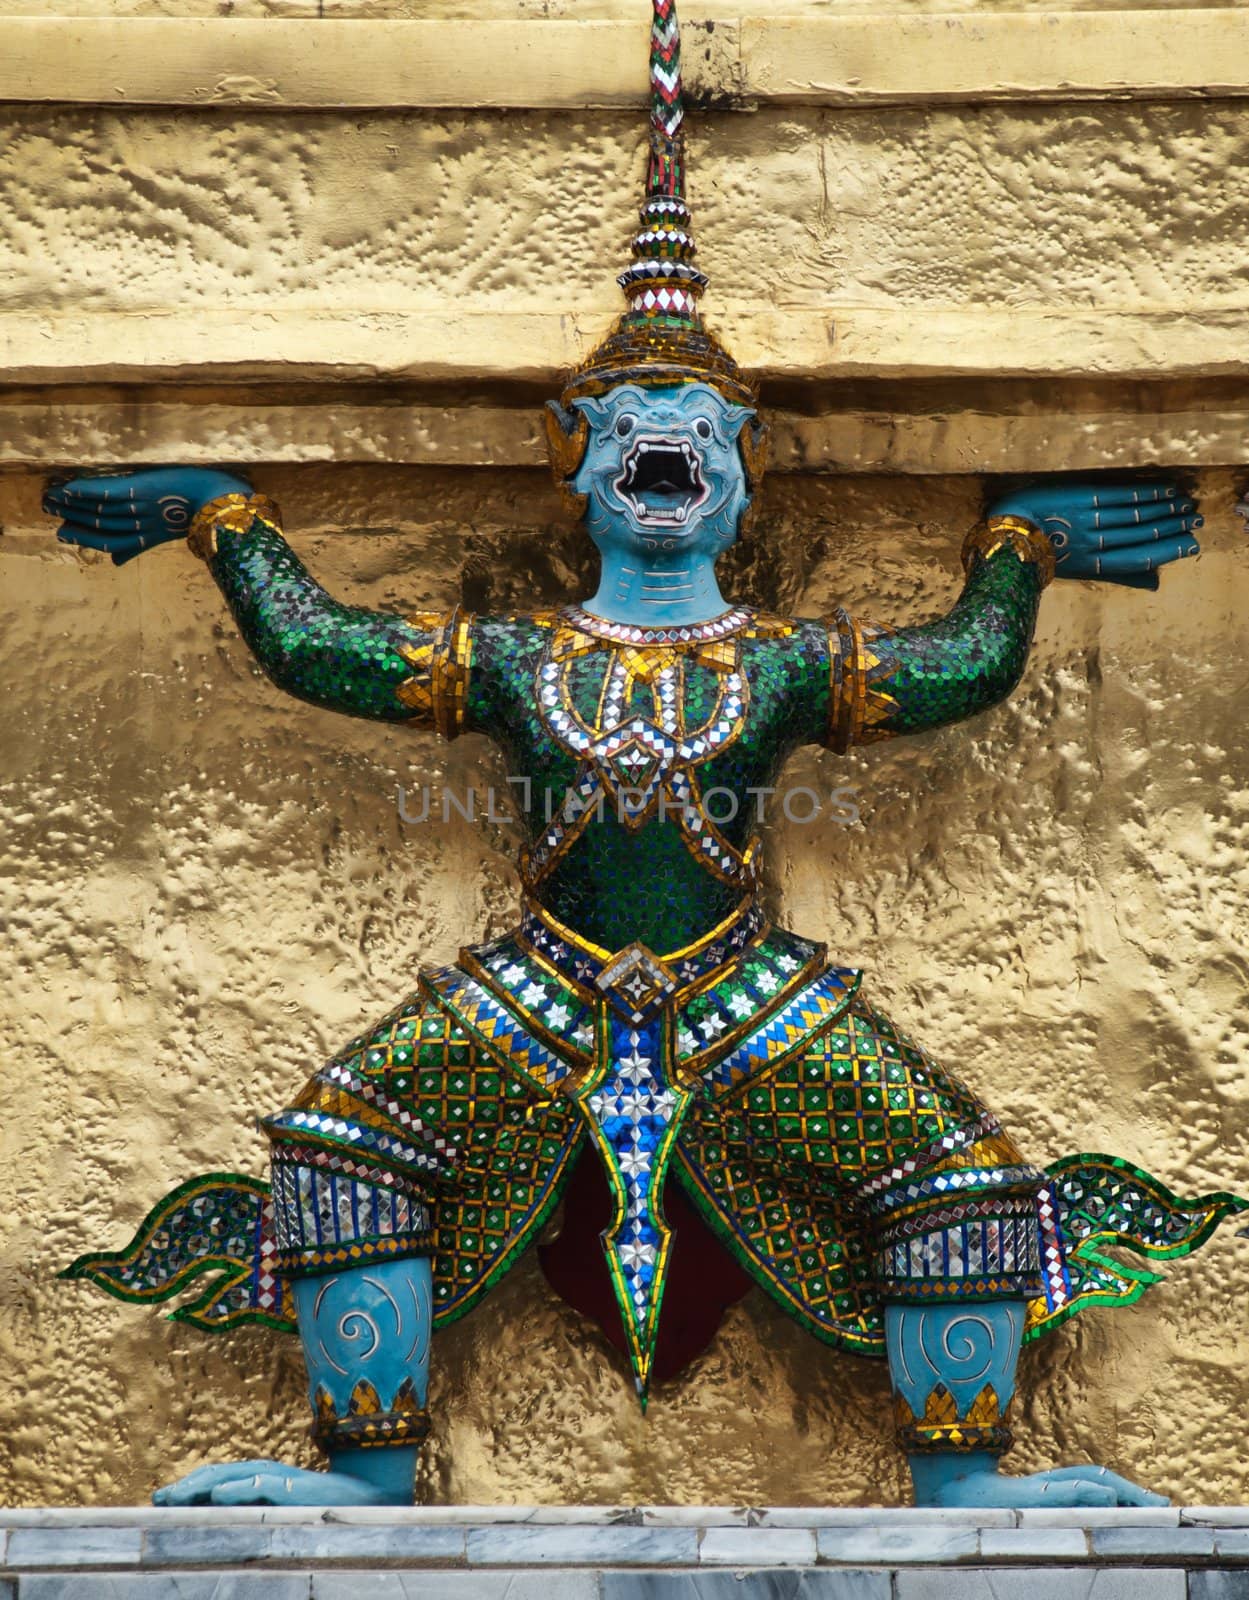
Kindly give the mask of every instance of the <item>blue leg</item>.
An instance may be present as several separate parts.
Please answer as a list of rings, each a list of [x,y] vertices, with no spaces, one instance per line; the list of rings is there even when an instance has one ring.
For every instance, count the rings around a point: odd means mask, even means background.
[[[205,1466],[153,1494],[155,1504],[411,1505],[418,1447],[429,1425],[425,1411],[432,1312],[432,1283],[429,1259],[421,1257],[375,1263],[296,1281],[294,1288],[300,1332],[306,1359],[314,1436],[329,1455],[329,1471],[313,1472],[267,1459]]]
[[[996,1507],[1166,1505],[1166,1499],[1142,1489],[1105,1468],[1076,1466],[1010,1478],[999,1471],[1000,1458],[1011,1442],[1008,1417],[1016,1386],[1016,1371],[1025,1320],[1025,1300],[1013,1299],[912,1306],[892,1304],[886,1306],[886,1338],[900,1444],[908,1457],[917,1505],[944,1507]]]

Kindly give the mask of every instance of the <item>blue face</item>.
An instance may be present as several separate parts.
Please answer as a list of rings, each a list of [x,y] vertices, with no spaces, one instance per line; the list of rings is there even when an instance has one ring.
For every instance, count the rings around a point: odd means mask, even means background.
[[[715,557],[733,542],[749,499],[738,437],[743,424],[754,414],[746,407],[730,403],[712,387],[701,383],[659,388],[622,385],[597,398],[572,402],[588,419],[590,431],[586,455],[571,484],[587,500],[586,525],[599,551],[653,556],[667,551]]]

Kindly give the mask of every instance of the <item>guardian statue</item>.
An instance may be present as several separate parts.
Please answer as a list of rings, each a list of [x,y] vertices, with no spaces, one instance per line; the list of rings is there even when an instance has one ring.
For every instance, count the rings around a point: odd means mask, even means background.
[[[178,468],[64,482],[46,494],[62,540],[126,561],[160,542],[184,541],[220,589],[246,643],[276,686],[321,708],[441,734],[486,733],[556,806],[526,812],[522,900],[512,932],[420,977],[392,1012],[321,1067],[265,1124],[272,1146],[271,1178],[215,1174],[194,1178],[157,1204],[127,1249],[86,1255],[68,1270],[129,1301],[159,1301],[195,1286],[175,1315],[207,1330],[257,1322],[300,1335],[315,1436],[329,1458],[324,1473],[266,1460],[206,1466],[156,1494],[157,1503],[409,1503],[423,1437],[430,1336],[472,1311],[535,1241],[587,1161],[605,1197],[605,1227],[560,1268],[574,1300],[595,1272],[610,1288],[616,1335],[643,1405],[653,1382],[677,1237],[706,1238],[725,1272],[759,1285],[820,1342],[889,1362],[897,1434],[922,1505],[1145,1505],[1159,1498],[1103,1469],[1078,1465],[1015,1478],[1002,1472],[1020,1348],[1090,1306],[1134,1302],[1156,1275],[1106,1255],[1107,1243],[1159,1258],[1193,1251],[1240,1202],[1225,1194],[1183,1202],[1127,1160],[1093,1153],[1035,1166],[974,1091],[872,1005],[859,972],[838,964],[818,939],[779,927],[759,896],[756,802],[799,745],[845,750],[975,717],[1008,696],[1023,674],[1043,593],[1055,577],[1155,587],[1160,567],[1197,552],[1195,503],[1167,481],[1057,481],[1001,498],[965,539],[963,589],[946,614],[921,626],[885,629],[842,611],[816,619],[764,614],[721,595],[715,570],[759,491],[767,444],[752,385],[701,319],[703,288],[686,201],[678,27],[673,0],[653,0],[649,153],[641,220],[621,282],[628,310],[545,412],[552,465],[602,559],[597,591],[576,605],[515,615],[372,612],[330,597],[285,543],[278,507],[234,473]]]

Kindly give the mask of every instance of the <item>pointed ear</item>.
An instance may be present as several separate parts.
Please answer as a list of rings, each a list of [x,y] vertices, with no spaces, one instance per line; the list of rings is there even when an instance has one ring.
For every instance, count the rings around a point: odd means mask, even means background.
[[[743,423],[738,436],[738,445],[745,472],[748,490],[752,496],[756,495],[768,463],[771,440],[770,429],[753,413],[749,413]]]
[[[554,401],[547,401],[543,413],[548,453],[553,475],[568,507],[578,518],[585,514],[586,497],[573,491],[571,484],[584,458],[589,438],[589,418],[580,410],[567,410]]]

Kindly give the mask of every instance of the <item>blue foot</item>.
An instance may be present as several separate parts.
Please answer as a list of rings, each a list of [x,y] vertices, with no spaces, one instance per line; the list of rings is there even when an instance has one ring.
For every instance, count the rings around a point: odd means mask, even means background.
[[[1144,1489],[1103,1466],[1070,1466],[1018,1477],[1008,1476],[997,1471],[997,1458],[986,1453],[959,1454],[943,1452],[909,1458],[917,1505],[947,1508],[1148,1507],[1170,1505],[1167,1498]]]
[[[373,1483],[359,1476],[339,1471],[312,1471],[266,1459],[203,1466],[176,1482],[156,1490],[151,1497],[156,1506],[225,1505],[347,1506],[412,1504],[412,1469],[415,1452],[402,1450],[390,1453],[405,1457],[406,1484],[400,1479],[393,1485]],[[383,1449],[375,1454],[387,1456]]]

